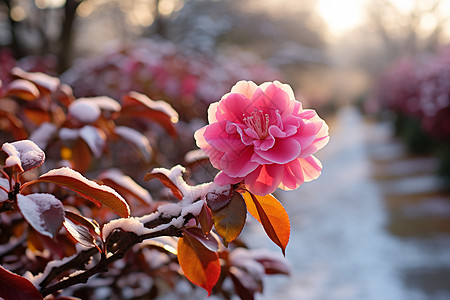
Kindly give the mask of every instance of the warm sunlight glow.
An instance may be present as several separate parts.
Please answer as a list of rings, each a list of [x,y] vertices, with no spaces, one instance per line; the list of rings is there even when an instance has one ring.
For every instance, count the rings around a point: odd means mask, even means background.
[[[363,5],[365,1],[351,0],[343,0],[339,1],[331,0],[319,0],[318,7],[319,13],[328,25],[330,33],[333,35],[339,35],[347,31],[352,28],[356,27],[362,20],[363,10]]]

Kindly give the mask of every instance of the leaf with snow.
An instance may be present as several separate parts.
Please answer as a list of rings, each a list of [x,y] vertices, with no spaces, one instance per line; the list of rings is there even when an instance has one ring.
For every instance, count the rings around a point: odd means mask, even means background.
[[[8,300],[43,300],[42,296],[36,288],[29,280],[10,271],[0,266],[0,298]]]
[[[113,112],[117,112],[121,110],[121,106],[118,101],[117,101],[110,97],[106,96],[97,96],[93,97],[83,98],[79,98],[75,101],[83,101],[92,102],[96,104],[101,110]]]
[[[149,192],[141,186],[135,182],[132,178],[128,176],[123,174],[120,170],[116,169],[111,169],[103,172],[99,175],[98,179],[104,183],[118,191],[122,195],[126,195],[128,194],[142,202],[146,204],[150,204],[152,202],[152,198]]]
[[[85,98],[81,98],[74,101],[69,105],[68,110],[68,114],[83,124],[87,124],[95,122],[100,117],[101,113],[100,107],[94,102],[90,101]]]
[[[8,200],[8,193],[10,190],[11,189],[10,186],[9,180],[8,180],[5,178],[0,178],[0,202],[2,202],[6,200]]]
[[[127,203],[120,194],[110,187],[105,185],[100,185],[95,182],[88,179],[79,173],[67,167],[52,170],[42,175],[37,180],[27,183],[29,184],[37,182],[48,182],[67,187],[68,188],[76,192],[87,199],[97,204],[103,203],[109,207],[121,217],[126,218],[130,216],[130,210]]]
[[[56,135],[58,129],[57,128],[54,124],[46,122],[43,122],[36,130],[35,129],[31,135],[30,134],[29,140],[33,141],[40,149],[46,149],[49,141]]]
[[[27,72],[18,67],[14,67],[11,72],[14,75],[21,78],[32,82],[42,91],[49,93],[56,91],[60,85],[60,81],[59,79],[40,72]]]
[[[33,142],[29,140],[24,140],[11,143],[3,143],[2,149],[8,156],[5,162],[5,167],[13,167],[17,166],[21,172],[24,172],[42,165],[45,159],[45,153]]]
[[[84,140],[91,150],[95,158],[97,158],[101,157],[104,148],[106,143],[106,136],[103,131],[93,126],[89,125],[86,125],[79,129],[79,134],[80,138]]]
[[[115,133],[122,138],[132,143],[140,152],[145,162],[150,162],[152,153],[152,149],[150,144],[148,138],[138,131],[132,128],[125,126],[117,126],[114,130]]]
[[[173,124],[178,122],[178,114],[166,101],[156,101],[152,100],[146,95],[133,91],[125,95],[122,100],[123,106],[121,112],[121,117],[132,118],[140,117],[153,120],[163,127],[171,136],[176,136],[176,130]]]
[[[64,220],[64,210],[61,201],[51,194],[39,193],[26,195],[18,194],[17,197],[17,204],[22,214],[27,221],[35,230],[44,235],[54,238],[60,230]]]
[[[28,101],[32,101],[36,99],[40,96],[40,93],[38,89],[34,84],[29,81],[21,79],[18,79],[13,81],[7,86],[6,91],[6,96],[12,97],[16,97],[20,99]]]

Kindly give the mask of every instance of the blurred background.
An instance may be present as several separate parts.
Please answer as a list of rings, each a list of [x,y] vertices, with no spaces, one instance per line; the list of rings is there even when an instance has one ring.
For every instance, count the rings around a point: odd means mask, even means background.
[[[277,80],[290,84],[306,108],[315,108],[330,126],[331,142],[318,155],[324,165],[323,174],[318,180],[306,184],[295,192],[279,194],[291,218],[292,236],[286,255],[292,266],[292,276],[270,279],[262,299],[273,299],[282,295],[287,299],[450,299],[450,197],[448,193],[450,173],[450,0],[283,0],[1,0],[0,5],[0,78],[4,86],[12,80],[11,69],[16,65],[27,71],[38,71],[60,77],[63,82],[71,86],[76,97],[104,95],[119,99],[128,91],[135,90],[170,103],[180,113],[180,124],[188,124],[189,130],[179,126],[186,151],[194,148],[192,132],[204,124],[209,103],[219,100],[237,80],[246,79],[258,82]],[[273,247],[256,224],[243,233],[255,247]],[[167,145],[166,167],[182,161],[178,147]]]

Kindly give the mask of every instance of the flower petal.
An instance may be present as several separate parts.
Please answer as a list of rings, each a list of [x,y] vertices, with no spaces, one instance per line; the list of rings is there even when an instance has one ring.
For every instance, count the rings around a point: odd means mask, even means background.
[[[254,110],[254,106],[250,99],[241,94],[235,93],[229,93],[228,96],[220,101],[215,114],[215,119],[218,121],[226,120],[235,123],[243,123],[243,115],[250,115],[253,110]]]
[[[215,176],[214,181],[215,183],[219,185],[224,186],[230,184],[236,184],[240,182],[245,178],[243,177],[231,177],[222,171],[221,171]]]
[[[283,165],[272,164],[270,165],[262,165],[252,172],[245,177],[244,182],[249,191],[254,194],[263,196],[268,194],[274,192],[280,183],[283,176]]]
[[[315,179],[319,177],[321,173],[322,165],[320,161],[312,155],[306,158],[299,158],[300,163],[304,174],[304,182],[308,182]]]
[[[301,151],[301,145],[297,140],[293,139],[277,139],[274,144],[274,146],[266,151],[264,151],[255,148],[255,153],[265,159],[274,163],[280,164],[284,164],[289,162],[295,159],[300,155]]]
[[[253,98],[252,97],[252,96],[258,87],[254,82],[250,81],[245,81],[243,80],[238,82],[232,87],[231,92],[232,93],[238,93],[243,95],[249,99]]]
[[[299,159],[296,159],[289,163],[285,165],[284,164],[284,169],[283,178],[279,186],[278,187],[284,190],[292,190],[298,188],[304,181],[304,177],[302,168]]]
[[[235,134],[229,134],[226,129],[229,122],[224,120],[211,124],[204,129],[203,136],[206,141],[210,146],[219,151],[225,152],[234,151],[239,151],[246,147],[242,142],[239,134],[234,130]]]
[[[228,175],[232,177],[241,177],[245,176],[256,169],[258,167],[258,163],[251,161],[251,158],[253,154],[253,150],[251,147],[247,147],[239,151],[234,151],[226,152],[220,159],[220,167],[217,169],[223,170]]]

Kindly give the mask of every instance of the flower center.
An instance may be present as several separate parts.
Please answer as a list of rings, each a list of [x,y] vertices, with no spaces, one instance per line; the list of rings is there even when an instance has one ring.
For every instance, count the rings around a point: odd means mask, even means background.
[[[268,114],[264,114],[262,110],[259,110],[255,109],[251,114],[250,116],[242,115],[244,116],[243,120],[246,125],[250,128],[254,130],[260,139],[264,139],[268,136],[269,120],[269,116]]]

